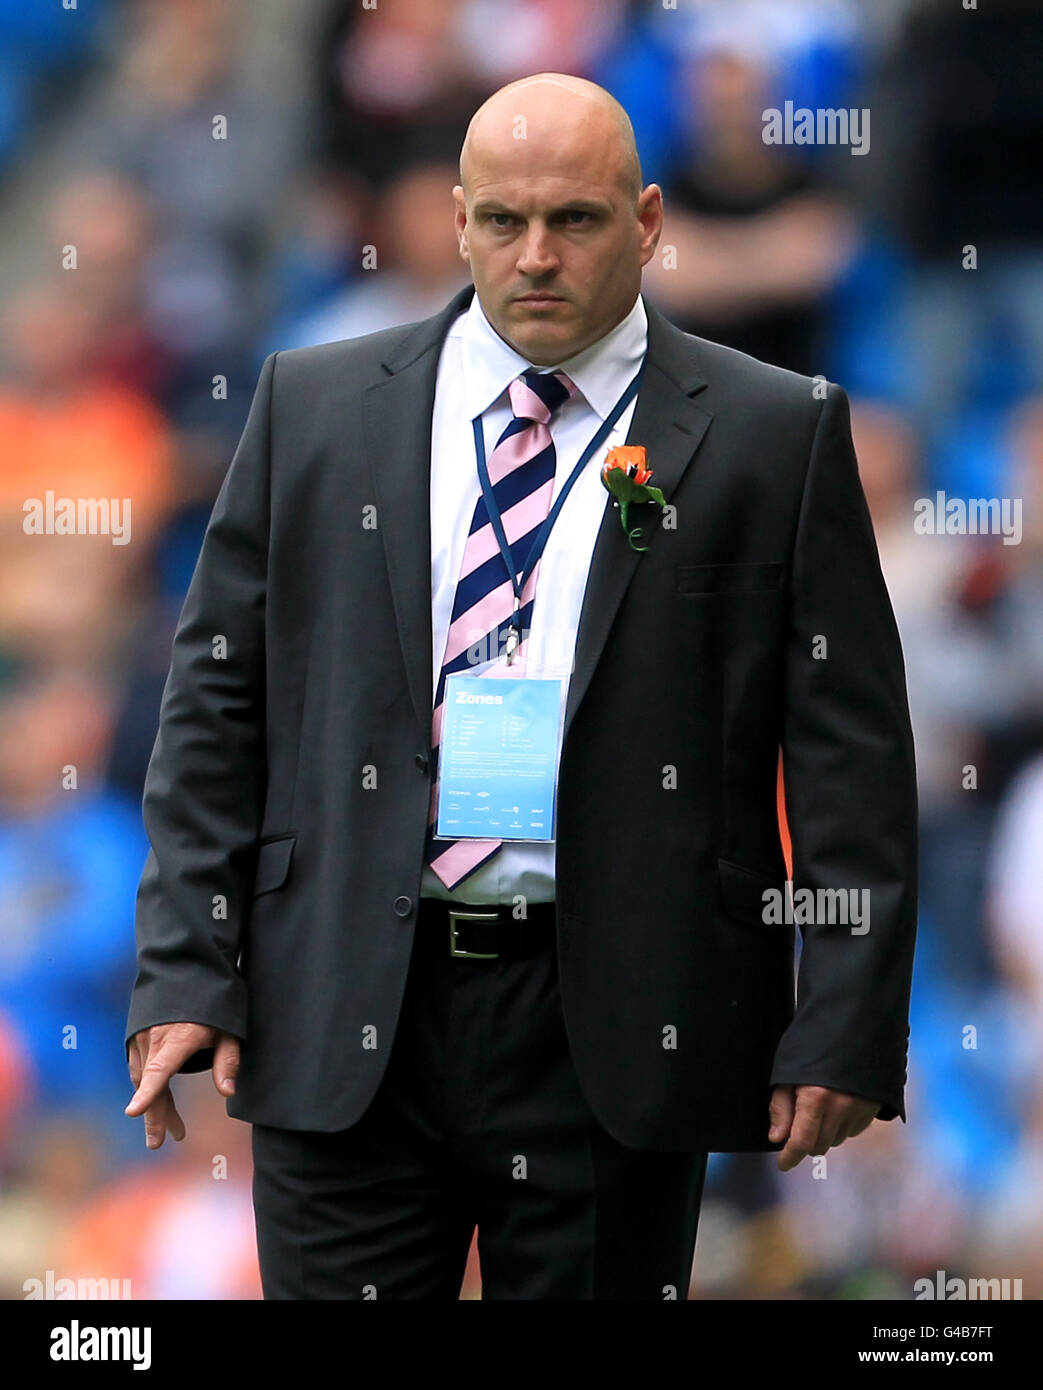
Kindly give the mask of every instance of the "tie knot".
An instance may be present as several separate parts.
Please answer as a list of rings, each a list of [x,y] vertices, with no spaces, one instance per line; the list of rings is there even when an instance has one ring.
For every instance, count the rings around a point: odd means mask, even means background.
[[[509,384],[509,395],[514,415],[518,418],[547,424],[552,416],[564,402],[576,393],[577,387],[564,372],[544,373],[529,369]]]

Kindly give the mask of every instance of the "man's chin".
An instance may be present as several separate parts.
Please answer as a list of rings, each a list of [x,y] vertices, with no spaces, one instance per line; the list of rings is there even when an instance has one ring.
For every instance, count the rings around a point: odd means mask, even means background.
[[[544,347],[546,352],[552,354],[561,346],[567,345],[576,337],[575,326],[572,320],[558,319],[553,312],[537,313],[524,312],[520,313],[508,312],[505,330],[511,340],[532,350]]]

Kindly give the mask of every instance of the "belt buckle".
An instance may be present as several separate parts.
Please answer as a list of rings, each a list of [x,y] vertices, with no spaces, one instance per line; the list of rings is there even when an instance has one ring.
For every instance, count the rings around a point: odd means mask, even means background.
[[[458,928],[457,921],[466,920],[497,921],[499,916],[499,912],[479,912],[467,910],[449,910],[450,955],[459,958],[474,958],[489,959],[498,958],[499,952],[483,953],[458,949],[456,940]]]

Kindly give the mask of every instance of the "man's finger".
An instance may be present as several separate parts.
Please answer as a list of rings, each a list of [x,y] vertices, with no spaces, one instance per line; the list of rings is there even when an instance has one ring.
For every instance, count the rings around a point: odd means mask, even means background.
[[[844,1127],[843,1117],[839,1115],[833,1116],[827,1114],[822,1117],[816,1144],[810,1152],[814,1156],[822,1156],[838,1143],[838,1134]]]
[[[159,1148],[164,1140],[166,1132],[166,1119],[167,1111],[165,1101],[165,1094],[161,1093],[146,1109],[143,1116],[146,1146],[151,1149]]]
[[[135,1089],[139,1086],[143,1069],[143,1060],[135,1037],[130,1046],[127,1059],[130,1076]]]
[[[851,1131],[849,1127],[849,1121],[844,1120],[840,1123],[834,1136],[831,1142],[831,1147],[837,1147],[843,1143],[847,1138],[851,1137]]]
[[[166,1093],[167,1112],[166,1127],[171,1137],[178,1142],[184,1139],[186,1132],[185,1124],[176,1107],[172,1090],[168,1087]]]
[[[223,1096],[232,1096],[235,1091],[235,1083],[240,1061],[240,1051],[238,1039],[226,1034],[221,1036],[216,1046],[212,1068],[212,1074],[215,1086]]]
[[[149,1108],[165,1088],[184,1058],[181,1054],[187,1052],[175,1044],[163,1043],[155,1051],[151,1052],[144,1066],[134,1095],[125,1109],[125,1115],[136,1116]]]
[[[820,1132],[819,1141],[821,1152],[825,1152],[829,1148],[836,1147],[862,1132],[872,1121],[879,1106],[872,1107],[867,1115],[861,1103],[855,1106],[848,1105],[840,1113],[837,1119],[834,1132],[827,1145],[823,1146],[823,1134]]]
[[[171,1091],[168,1086],[145,1112],[144,1119],[146,1146],[153,1150],[161,1146],[168,1132],[176,1142],[184,1139],[186,1131],[183,1120],[176,1108]]]
[[[848,1121],[848,1137],[853,1137],[863,1132],[872,1122],[880,1108],[878,1104],[871,1112],[863,1116],[857,1113]]]
[[[813,1152],[817,1144],[822,1121],[818,1108],[802,1108],[798,1099],[797,1108],[788,1141],[778,1157],[778,1168],[782,1171],[787,1171],[796,1166],[804,1157]]]
[[[791,1086],[776,1086],[773,1091],[769,1107],[770,1124],[769,1133],[769,1142],[784,1142],[789,1134],[795,1111],[795,1088]]]

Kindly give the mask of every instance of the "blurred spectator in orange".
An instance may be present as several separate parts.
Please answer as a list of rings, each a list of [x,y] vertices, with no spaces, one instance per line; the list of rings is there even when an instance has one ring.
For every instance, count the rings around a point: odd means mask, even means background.
[[[69,1222],[73,1220],[104,1172],[104,1159],[95,1129],[88,1123],[77,1123],[61,1115],[24,1127],[7,1165],[7,1181],[0,1192],[0,1300],[24,1299],[29,1291],[27,1281],[37,1280],[46,1283],[48,1269],[58,1278],[62,1273],[57,1261]]]
[[[101,375],[95,353],[103,331],[95,310],[73,292],[75,271],[63,293],[57,282],[33,286],[17,295],[7,307],[2,325],[9,378],[0,388],[0,512],[22,512],[28,498],[43,502],[49,490],[56,499],[119,499],[121,517],[125,512],[124,499],[130,499],[131,540],[141,545],[163,518],[172,501],[172,439],[162,416],[147,400]]]
[[[40,536],[24,534],[21,515],[0,515],[0,652],[6,652],[17,669],[30,669],[39,675],[64,670],[102,673],[118,662],[142,596],[133,581],[138,575],[135,547],[112,546],[97,536]]]
[[[240,1300],[261,1298],[251,1194],[252,1170],[250,1126],[229,1119],[208,1075],[184,1077],[176,1087],[176,1100],[187,1129],[185,1140],[171,1144],[167,1161],[120,1173],[82,1208],[55,1258],[63,1274],[70,1278],[95,1277],[130,1279],[132,1299],[189,1299]],[[123,1120],[134,1127],[144,1147],[142,1122]]]

